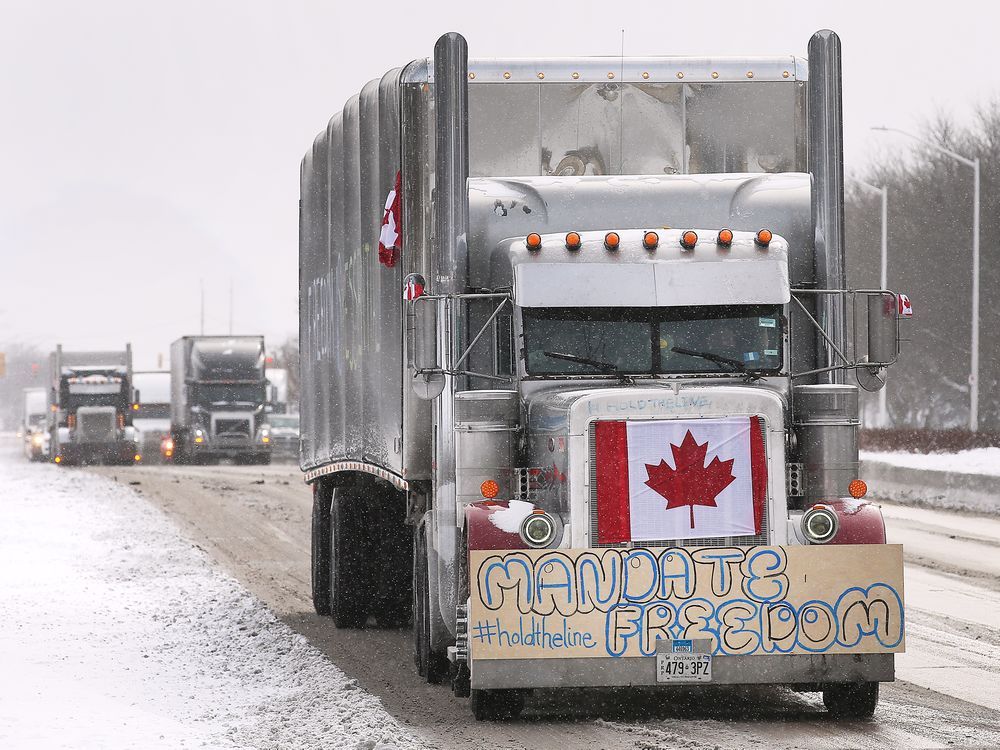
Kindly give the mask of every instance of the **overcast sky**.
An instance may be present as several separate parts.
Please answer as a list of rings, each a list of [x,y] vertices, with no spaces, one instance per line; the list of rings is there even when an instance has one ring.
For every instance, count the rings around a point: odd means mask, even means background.
[[[975,102],[1000,94],[1000,69],[993,51],[1000,12],[988,3],[849,2],[570,2],[307,2],[303,0],[120,0],[0,0],[0,344],[17,341],[48,348],[59,341],[73,348],[107,348],[133,342],[138,366],[153,367],[175,337],[199,331],[199,280],[205,280],[206,333],[228,332],[230,282],[234,288],[235,329],[279,340],[297,331],[297,200],[300,157],[333,112],[368,80],[415,57],[428,56],[438,34],[453,29],[467,35],[471,57],[618,55],[624,27],[626,55],[804,55],[810,32],[827,26],[842,35],[844,54],[845,128],[848,168],[861,169],[875,148],[902,147],[901,139],[868,132],[877,123],[915,130],[940,107],[967,118]]]

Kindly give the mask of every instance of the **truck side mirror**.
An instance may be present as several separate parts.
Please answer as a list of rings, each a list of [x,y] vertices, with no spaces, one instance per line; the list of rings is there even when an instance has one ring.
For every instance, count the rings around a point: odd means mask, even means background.
[[[409,274],[404,281],[403,297],[407,306],[406,319],[406,343],[408,372],[414,393],[423,400],[432,400],[443,392],[445,385],[445,377],[438,359],[437,342],[439,305],[445,301],[425,297],[426,282],[420,274]]]
[[[884,369],[896,361],[898,354],[898,320],[896,295],[892,293],[883,293],[868,295],[867,306],[868,323],[867,332],[867,363],[858,367],[856,372],[860,387],[870,391],[876,391],[884,387],[886,381]]]
[[[883,293],[868,297],[868,361],[880,365],[887,366],[895,363],[898,355],[898,320],[896,295],[892,293]]]

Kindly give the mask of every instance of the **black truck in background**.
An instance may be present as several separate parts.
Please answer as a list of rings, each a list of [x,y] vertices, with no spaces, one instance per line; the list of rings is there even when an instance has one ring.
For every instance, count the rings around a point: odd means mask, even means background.
[[[49,372],[51,379],[48,416],[49,452],[55,463],[65,465],[96,463],[130,465],[141,460],[132,419],[135,402],[138,396],[133,387],[131,346],[127,344],[122,351],[94,351],[78,352],[64,351],[60,344],[50,355]]]
[[[270,438],[265,416],[266,390],[264,340],[262,336],[185,336],[172,343],[171,350],[171,435],[173,443],[173,459],[175,463],[218,463],[223,457],[244,464],[269,464],[271,457]]]

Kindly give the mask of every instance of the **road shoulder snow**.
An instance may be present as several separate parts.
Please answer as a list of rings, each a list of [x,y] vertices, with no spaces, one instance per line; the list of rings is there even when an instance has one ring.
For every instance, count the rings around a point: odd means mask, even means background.
[[[923,454],[861,452],[861,475],[869,485],[871,497],[890,500],[899,504],[994,515],[1000,514],[1000,448],[988,448],[949,454]]]
[[[290,630],[233,579],[223,573],[162,514],[131,489],[85,472],[22,463],[7,454],[0,458],[0,652],[5,677],[0,683],[0,747],[217,748],[268,747],[378,749],[424,747],[423,743],[387,713],[376,698],[363,691],[303,638]]]

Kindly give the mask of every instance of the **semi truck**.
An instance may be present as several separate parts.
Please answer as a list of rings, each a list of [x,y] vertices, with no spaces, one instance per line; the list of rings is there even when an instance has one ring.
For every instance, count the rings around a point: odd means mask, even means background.
[[[48,455],[47,415],[49,410],[46,388],[42,387],[23,388],[21,424],[19,430],[19,435],[23,440],[23,444],[25,457],[32,461],[44,461]]]
[[[272,367],[267,369],[267,383],[268,409],[269,413],[274,413],[283,414],[288,412],[288,371],[284,368],[274,368]]]
[[[314,608],[340,628],[412,622],[416,668],[430,682],[448,681],[481,720],[517,715],[539,690],[558,688],[770,683],[819,692],[835,717],[867,717],[876,709],[879,683],[894,680],[894,655],[903,649],[902,548],[887,544],[882,517],[858,474],[859,388],[879,389],[898,354],[899,296],[890,290],[848,288],[844,244],[840,41],[824,30],[810,38],[808,61],[793,56],[512,59],[472,59],[460,34],[441,36],[431,58],[415,60],[366,84],[318,134],[301,162],[300,237],[301,467],[313,493],[312,586]]]
[[[174,341],[171,347],[170,405],[172,458],[175,463],[216,463],[223,459],[244,464],[269,464],[271,455],[270,439],[266,425],[266,387],[264,341],[263,336],[186,336]]]
[[[134,372],[134,383],[137,395],[133,411],[133,424],[135,428],[143,463],[158,463],[165,458],[161,449],[162,444],[170,435],[170,370],[149,370]]]
[[[49,371],[51,379],[48,416],[49,452],[54,462],[63,465],[98,463],[120,465],[130,465],[141,460],[132,419],[135,396],[132,379],[132,353],[130,344],[126,344],[125,349],[117,351],[64,351],[61,344],[50,354]]]

